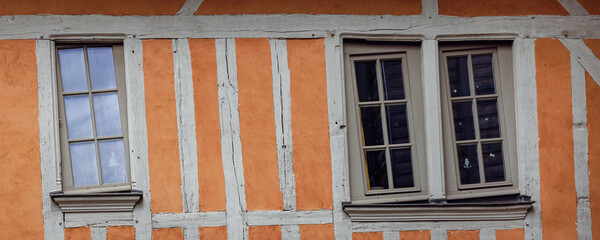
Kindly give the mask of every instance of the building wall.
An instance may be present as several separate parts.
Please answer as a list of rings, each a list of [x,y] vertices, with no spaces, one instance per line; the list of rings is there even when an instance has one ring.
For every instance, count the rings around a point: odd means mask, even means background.
[[[283,1],[129,1],[125,4],[95,1],[84,7],[77,1],[64,0],[53,3],[0,3],[0,126],[0,154],[4,164],[0,165],[0,224],[12,226],[0,232],[0,239],[228,239],[543,239],[600,239],[600,187],[595,184],[600,173],[600,109],[600,21],[597,15],[600,7],[592,1],[541,0],[537,1],[478,1],[416,0],[371,2],[334,0],[301,2]],[[341,38],[346,36],[421,40],[423,53],[437,53],[437,41],[445,39],[472,40],[509,39],[513,41],[520,191],[536,201],[524,220],[500,221],[377,223],[351,222],[340,206],[343,201],[349,201]],[[48,195],[51,191],[60,190],[60,161],[55,151],[53,96],[52,43],[54,39],[85,38],[91,34],[98,37],[123,39],[128,90],[128,112],[133,186],[144,191],[143,200],[136,205],[133,222],[82,222],[66,224],[60,210]]]

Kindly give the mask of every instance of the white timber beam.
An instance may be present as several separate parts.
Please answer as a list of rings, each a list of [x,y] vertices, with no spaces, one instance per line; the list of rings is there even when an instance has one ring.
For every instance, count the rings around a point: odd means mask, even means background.
[[[186,0],[186,1],[179,11],[176,14],[176,15],[181,16],[190,16],[194,14],[202,3],[203,3],[204,0]]]

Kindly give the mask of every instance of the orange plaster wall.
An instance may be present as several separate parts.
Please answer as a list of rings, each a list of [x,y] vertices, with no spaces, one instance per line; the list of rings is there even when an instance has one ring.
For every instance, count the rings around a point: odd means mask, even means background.
[[[155,240],[183,240],[183,229],[181,228],[167,228],[165,229],[153,229],[152,239]]]
[[[249,240],[281,240],[282,237],[281,226],[252,226],[248,228],[249,234]]]
[[[537,97],[539,144],[541,206],[543,233],[544,239],[577,239],[577,197],[575,189],[574,168],[573,125],[570,65],[570,55],[567,49],[556,39],[539,39],[535,41]]]
[[[173,67],[173,57],[171,40],[143,40],[143,62],[145,85],[146,114],[148,137],[148,156],[150,175],[151,207],[153,213],[160,212],[182,212],[181,179],[177,125]]]
[[[0,45],[0,158],[2,163],[0,167],[0,226],[4,226],[0,232],[0,239],[43,239],[42,197],[40,162],[38,115],[37,65],[34,40],[1,40]]]
[[[448,238],[447,236],[447,240],[479,240],[479,230],[451,230],[447,232]]]
[[[590,48],[597,58],[600,58],[600,39],[584,39],[585,44]],[[600,1],[599,2],[600,4]]]
[[[579,3],[587,10],[589,14],[596,15],[600,14],[600,1],[596,0],[578,0]]]
[[[222,211],[226,208],[225,189],[221,151],[221,140],[218,97],[217,73],[216,60],[215,43],[214,39],[188,39],[191,55],[192,76],[194,89],[194,99],[196,130],[197,153],[198,165],[199,199],[199,207],[201,211]]]
[[[108,226],[107,229],[107,240],[135,240],[135,228],[132,226]]]
[[[431,238],[431,234],[429,230],[421,230],[419,231],[402,231],[399,233],[400,235],[401,240],[430,240]]]
[[[0,15],[25,15],[48,14],[75,15],[97,14],[112,15],[174,15],[183,5],[186,0],[171,0],[167,1],[161,0],[89,0],[85,1],[75,0],[21,0],[19,1],[0,1]]]
[[[259,39],[236,39],[236,56],[239,97],[240,136],[242,147],[246,200],[248,210],[283,210],[283,200],[279,185],[279,176],[273,102],[273,87],[270,44],[268,39],[261,38]]]
[[[300,230],[300,239],[303,240],[331,240],[335,239],[334,234],[333,224],[321,224],[317,225],[301,225],[299,226]]]
[[[517,240],[524,239],[525,237],[524,229],[522,228],[516,228],[516,229],[496,230],[495,236],[496,234],[496,240]]]
[[[196,12],[197,15],[239,14],[292,14],[296,13],[315,14],[346,14],[369,15],[420,15],[422,10],[421,0],[379,0],[376,4],[370,1],[354,0],[305,0],[301,1],[287,0],[205,0]]]
[[[600,87],[587,72],[586,74],[586,94],[587,116],[588,138],[588,160],[590,173],[589,178],[590,183],[589,188],[590,194],[589,198],[592,221],[592,236],[600,236],[600,183],[600,156],[600,136]]]
[[[227,227],[200,227],[199,230],[199,240],[227,240]]]
[[[65,240],[86,240],[91,239],[91,231],[90,227],[79,227],[77,228],[65,228],[64,231],[65,236]],[[44,238],[39,238],[42,239]]]
[[[332,209],[332,191],[331,160],[329,140],[327,90],[325,65],[324,44],[323,39],[314,39],[312,40],[288,40],[288,65],[290,72],[291,84],[291,119],[293,150],[293,160],[296,184],[296,202],[298,210]]]
[[[355,232],[353,233],[352,234],[352,239],[355,240],[383,240],[383,233],[381,232],[371,232],[359,233]]]
[[[440,15],[446,15],[466,17],[485,16],[507,16],[530,15],[569,15],[559,2],[555,0],[528,0],[524,1],[520,0],[438,0],[438,10]]]

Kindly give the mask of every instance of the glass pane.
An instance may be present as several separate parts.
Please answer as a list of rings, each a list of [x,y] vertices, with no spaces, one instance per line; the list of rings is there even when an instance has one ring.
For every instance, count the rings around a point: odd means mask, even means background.
[[[68,139],[84,138],[89,138],[93,137],[93,133],[89,99],[89,95],[79,95],[77,96],[68,96],[64,97],[66,119],[67,121]]]
[[[503,160],[502,145],[501,141],[496,143],[482,144],[482,151],[485,176],[485,182],[496,182],[505,181]]]
[[[413,187],[414,185],[412,169],[411,154],[411,148],[407,149],[396,149],[390,150],[391,160],[393,179],[394,188],[402,188]]]
[[[382,67],[383,76],[383,80],[385,95],[385,99],[388,100],[404,99],[405,97],[403,77],[402,68],[402,60],[387,60],[381,61]]]
[[[99,141],[98,146],[100,155],[102,174],[102,178],[104,183],[116,183],[127,182],[127,170],[124,152],[123,139],[119,139],[117,140]]]
[[[462,101],[460,102],[452,102],[454,125],[455,130],[456,140],[466,140],[475,139],[475,135],[473,119],[472,102],[470,101]]]
[[[377,83],[376,68],[376,61],[370,61],[368,62],[355,62],[356,77],[358,93],[359,93],[359,101],[362,102],[371,101],[375,101],[379,100]]]
[[[391,144],[409,143],[410,142],[409,138],[409,134],[407,116],[406,107],[405,103],[400,105],[392,105],[386,106],[386,112],[388,120],[387,119],[388,129],[388,135],[390,143]]]
[[[83,48],[75,48],[73,49],[62,49],[58,50],[61,75],[63,92],[82,91],[86,91],[88,90],[86,73],[84,57]]]
[[[112,47],[98,47],[94,48],[87,48],[90,76],[92,88],[93,90],[100,89],[116,88],[115,71],[113,59]]]
[[[495,138],[500,137],[500,129],[498,120],[497,107],[496,99],[489,99],[485,100],[478,100],[477,103],[478,114],[480,133],[480,138]]]
[[[480,183],[480,178],[478,162],[477,145],[464,145],[460,146],[457,146],[457,154],[459,162],[461,184],[471,184]]]
[[[82,142],[80,143],[73,143],[69,144],[70,148],[70,153],[72,170],[73,174],[73,182],[74,186],[96,185],[99,184],[98,172],[97,167],[95,147],[93,142]]]
[[[473,74],[475,87],[475,91],[476,95],[493,94],[495,93],[494,80],[493,70],[492,63],[492,54],[487,54],[483,55],[472,55]]]
[[[364,145],[366,146],[379,145],[384,145],[383,138],[382,126],[380,108],[381,107],[377,106],[375,107],[360,107],[361,112],[361,116],[363,136]]]
[[[93,94],[94,107],[94,111],[96,120],[97,136],[101,137],[104,136],[110,136],[121,135],[122,132],[120,114],[118,102],[118,97],[117,93]]]
[[[470,96],[470,88],[468,72],[468,60],[467,56],[461,56],[457,57],[447,57],[448,73],[451,97],[466,96]]]
[[[387,175],[387,169],[386,164],[385,151],[381,150],[382,151],[366,151],[365,153],[367,165],[367,171],[369,183],[369,190],[385,189],[389,189]]]

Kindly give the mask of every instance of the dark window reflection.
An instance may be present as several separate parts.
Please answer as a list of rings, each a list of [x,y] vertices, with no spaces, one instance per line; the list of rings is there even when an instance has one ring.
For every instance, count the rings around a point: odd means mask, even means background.
[[[381,119],[380,106],[374,107],[360,107],[361,113],[362,129],[364,138],[364,142],[365,146],[380,145],[384,144],[383,140],[382,123]]]
[[[382,151],[367,151],[365,152],[367,164],[367,170],[369,182],[369,186],[371,190],[384,189],[389,189],[387,175],[387,169],[386,164],[385,151],[381,150]]]
[[[497,107],[496,99],[488,99],[484,100],[477,100],[478,120],[479,120],[480,136],[482,138],[495,138],[500,137],[500,129],[498,120]]]
[[[472,101],[462,101],[460,102],[453,102],[452,105],[456,140],[466,140],[475,139],[475,134],[473,120]]]
[[[465,96],[470,96],[470,92],[468,70],[468,60],[467,56],[462,56],[458,57],[447,57],[448,73],[450,89],[450,93],[452,97]]]
[[[400,105],[390,105],[386,106],[386,112],[388,120],[387,122],[388,126],[388,135],[390,143],[393,144],[408,143],[410,142],[409,137],[409,131],[408,126],[406,106],[404,103]]]
[[[486,182],[496,182],[505,181],[503,160],[502,145],[501,141],[496,143],[482,144],[482,154],[484,167],[485,177]]]
[[[457,154],[459,162],[461,184],[471,184],[480,183],[480,178],[478,162],[477,145],[464,145],[460,146],[457,146]]]
[[[414,186],[413,177],[411,158],[411,149],[409,148],[407,149],[394,149],[390,150],[391,160],[393,179],[394,188],[405,188]]]
[[[493,94],[495,93],[494,80],[492,62],[492,54],[487,54],[483,55],[472,55],[473,78],[474,76],[475,91],[476,95]]]
[[[359,101],[362,102],[371,101],[375,101],[379,100],[377,83],[376,68],[376,61],[369,61],[367,62],[355,62],[356,77],[358,93],[359,93]]]
[[[388,100],[404,99],[405,97],[403,78],[402,69],[402,60],[386,60],[382,61],[381,60],[383,76],[383,80],[385,95],[385,99]]]

